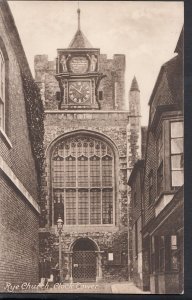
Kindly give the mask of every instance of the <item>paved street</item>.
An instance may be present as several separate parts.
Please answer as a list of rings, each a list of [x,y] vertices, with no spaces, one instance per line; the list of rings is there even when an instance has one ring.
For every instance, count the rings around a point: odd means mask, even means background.
[[[143,294],[150,294],[150,292],[145,292],[136,287],[133,282],[124,282],[122,283],[117,283],[111,284],[111,289],[113,294]]]

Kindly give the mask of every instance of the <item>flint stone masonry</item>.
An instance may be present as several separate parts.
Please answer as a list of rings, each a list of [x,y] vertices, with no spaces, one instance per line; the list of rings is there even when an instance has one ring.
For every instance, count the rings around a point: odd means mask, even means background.
[[[29,282],[32,284],[37,284],[39,280],[38,259],[39,250],[38,247],[38,231],[39,223],[38,225],[39,216],[34,211],[26,202],[17,191],[14,186],[11,187],[4,176],[0,173],[1,177],[0,184],[0,198],[5,200],[0,202],[0,224],[1,240],[0,263],[0,291],[5,293],[6,282],[10,282],[13,285],[20,285],[24,282]]]
[[[117,147],[119,151],[119,156],[126,156],[126,150],[127,146],[126,141],[126,129],[127,121],[129,117],[128,113],[123,113],[123,117],[121,120],[121,114],[114,114],[106,113],[108,114],[93,113],[85,114],[73,112],[70,113],[46,114],[45,121],[45,146],[47,147],[54,139],[63,134],[77,130],[83,130],[81,129],[87,130],[94,131],[105,135],[111,139]],[[78,119],[77,115],[82,117],[82,119]]]

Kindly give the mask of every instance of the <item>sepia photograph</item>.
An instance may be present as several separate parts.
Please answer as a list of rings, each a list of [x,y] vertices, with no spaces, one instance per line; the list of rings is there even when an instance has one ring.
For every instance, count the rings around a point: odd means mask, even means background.
[[[50,293],[69,294],[83,293],[127,295],[184,294],[184,156],[183,152],[184,126],[184,1],[18,1],[1,0],[0,5],[0,294],[33,293],[46,294]]]

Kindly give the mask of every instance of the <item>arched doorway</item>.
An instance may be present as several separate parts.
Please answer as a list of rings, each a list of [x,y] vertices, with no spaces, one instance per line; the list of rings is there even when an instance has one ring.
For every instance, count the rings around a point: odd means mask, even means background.
[[[96,276],[97,270],[96,265],[97,247],[95,243],[91,240],[88,238],[79,238],[75,243],[73,247],[72,264],[72,272],[73,282],[95,282],[96,280]]]

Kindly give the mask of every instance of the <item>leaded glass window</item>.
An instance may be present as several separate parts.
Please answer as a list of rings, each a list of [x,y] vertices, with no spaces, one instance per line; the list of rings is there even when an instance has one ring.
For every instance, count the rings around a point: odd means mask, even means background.
[[[66,206],[65,212],[65,216],[66,222],[63,222],[68,224],[70,225],[76,223],[76,190],[74,189],[66,189],[65,192],[65,208]]]
[[[56,224],[59,213],[63,216],[64,224],[69,225],[103,224],[113,224],[114,220],[114,157],[112,148],[106,143],[98,139],[81,135],[77,135],[79,136],[66,138],[59,141],[54,147],[51,159],[51,168],[52,172],[51,176],[52,186],[52,194],[54,199],[56,192],[62,194],[62,205],[53,205],[54,212],[53,214],[54,218],[53,222]]]
[[[182,186],[183,182],[183,169],[184,165],[183,148],[183,122],[171,122],[171,169],[172,187]]]

